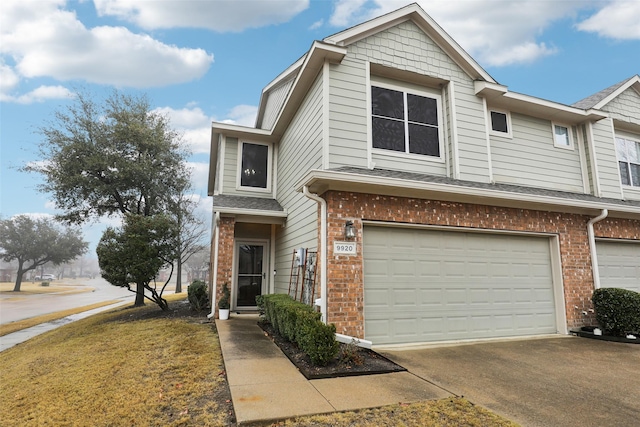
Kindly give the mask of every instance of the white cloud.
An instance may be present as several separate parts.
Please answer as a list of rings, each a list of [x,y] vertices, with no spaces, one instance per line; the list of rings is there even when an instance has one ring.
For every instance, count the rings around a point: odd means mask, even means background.
[[[99,15],[114,16],[133,23],[147,29],[168,28],[204,28],[221,32],[239,32],[249,28],[256,28],[286,22],[309,7],[309,0],[272,0],[232,1],[228,0],[216,1],[199,1],[195,0],[177,1],[143,1],[121,0],[93,0]]]
[[[0,94],[0,100],[7,102],[14,102],[22,104],[31,104],[37,102],[42,102],[53,99],[66,99],[73,98],[75,95],[68,89],[60,85],[52,86],[45,86],[43,85],[25,94],[15,97],[10,95]]]
[[[202,49],[183,48],[163,43],[147,35],[134,33],[123,27],[100,26],[89,28],[79,21],[74,11],[64,9],[65,1],[36,1],[4,0],[0,6],[0,53],[3,59],[2,76],[11,78],[2,87],[4,96],[13,99],[20,98],[7,91],[16,90],[18,85],[15,78],[51,77],[59,81],[82,80],[87,82],[127,87],[154,87],[191,81],[205,75],[213,61],[213,56]],[[8,64],[14,64],[7,71]]]
[[[170,107],[163,107],[153,110],[170,118],[172,128],[173,128],[183,133],[183,142],[187,144],[193,153],[209,153],[210,148],[211,126],[212,119],[208,116],[197,106],[193,106],[180,109],[174,109]]]
[[[239,105],[232,108],[228,114],[228,117],[221,122],[226,123],[233,124],[250,127],[254,127],[257,114],[258,110],[258,107],[249,105]]]
[[[616,39],[630,39],[640,40],[640,3],[636,0],[625,0],[621,1],[615,1],[607,5],[590,17],[577,25],[578,30],[590,32],[594,32],[601,36]]]
[[[435,0],[418,0],[421,7],[449,34],[467,51],[483,65],[494,66],[531,62],[557,52],[557,48],[552,43],[539,40],[544,29],[555,21],[573,16],[580,10],[594,6],[594,2],[587,0],[557,1],[519,0],[487,0],[465,1]],[[330,22],[335,25],[342,22],[342,26],[349,25],[390,12],[412,2],[406,1],[374,0],[375,7],[368,8],[369,3],[364,3],[359,0],[338,0]]]
[[[206,190],[208,183],[209,163],[199,162],[188,162],[187,166],[191,169],[192,173],[191,179],[194,185],[194,188]],[[200,195],[193,195],[193,197],[200,197]]]

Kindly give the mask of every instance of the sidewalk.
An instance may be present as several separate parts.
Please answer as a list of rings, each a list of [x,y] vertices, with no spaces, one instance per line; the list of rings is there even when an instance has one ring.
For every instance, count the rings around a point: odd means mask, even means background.
[[[85,318],[101,312],[113,309],[130,303],[130,301],[123,301],[120,302],[75,314],[49,322],[44,323],[28,328],[17,331],[0,337],[0,352],[1,352],[41,334],[57,328],[71,322]]]
[[[227,321],[215,320],[234,408],[238,424],[288,418],[297,416],[375,407],[399,403],[445,398],[452,395],[408,372],[346,377],[330,379],[307,380],[272,341],[268,338],[257,324],[258,315],[234,315]]]

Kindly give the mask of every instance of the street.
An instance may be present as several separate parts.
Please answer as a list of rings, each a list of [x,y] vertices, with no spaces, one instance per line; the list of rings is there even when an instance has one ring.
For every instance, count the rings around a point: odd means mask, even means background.
[[[111,285],[103,279],[99,277],[92,279],[86,279],[85,285],[96,290],[86,292],[63,294],[36,294],[14,293],[9,292],[0,294],[0,324],[4,324],[41,315],[89,305],[100,302],[118,299],[124,301],[130,301],[133,305],[135,295],[128,290]]]

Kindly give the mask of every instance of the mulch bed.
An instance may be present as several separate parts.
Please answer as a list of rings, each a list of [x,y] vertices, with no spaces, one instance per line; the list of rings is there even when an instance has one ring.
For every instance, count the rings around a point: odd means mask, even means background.
[[[347,344],[340,343],[340,350],[337,357],[325,366],[314,366],[307,355],[300,351],[296,344],[290,342],[279,335],[268,322],[261,321],[257,323],[307,379],[318,379],[397,372],[407,371],[406,369],[372,350]],[[352,354],[352,357],[340,357],[345,354]]]
[[[581,337],[599,340],[605,341],[625,343],[634,344],[640,344],[640,338],[632,339],[620,336],[604,335],[595,335],[593,332],[594,327],[582,327],[582,328],[570,331],[571,333]]]

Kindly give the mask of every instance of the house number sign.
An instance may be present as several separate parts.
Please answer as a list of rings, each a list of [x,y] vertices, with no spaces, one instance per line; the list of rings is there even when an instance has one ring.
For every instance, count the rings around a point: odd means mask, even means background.
[[[337,254],[356,255],[356,243],[354,242],[342,242],[334,241],[334,254],[339,255]]]

